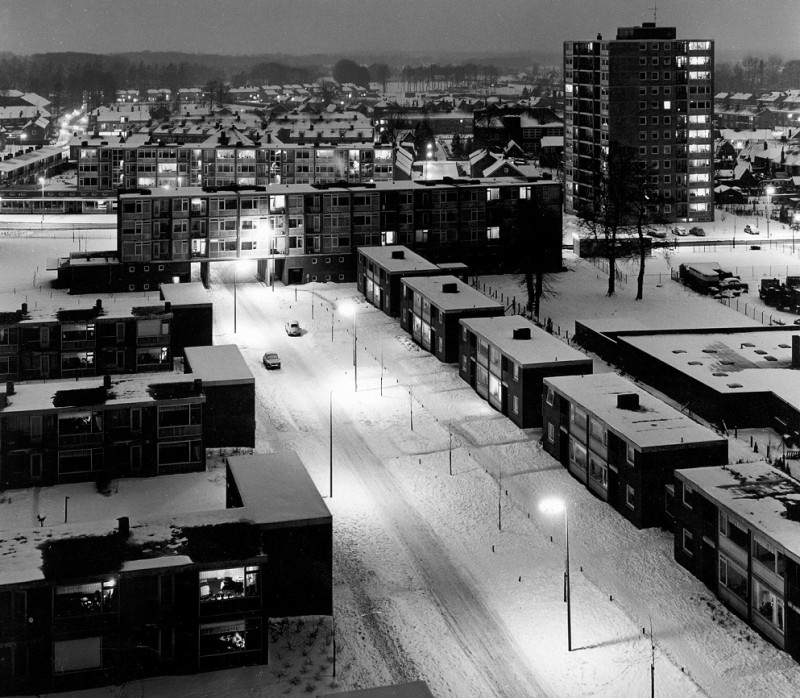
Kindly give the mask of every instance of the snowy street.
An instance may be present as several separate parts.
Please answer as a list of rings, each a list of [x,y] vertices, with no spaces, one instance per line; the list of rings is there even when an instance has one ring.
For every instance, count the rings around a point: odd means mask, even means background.
[[[324,676],[318,690],[358,688],[423,678],[437,696],[613,696],[650,694],[651,622],[655,647],[655,695],[763,696],[791,694],[800,677],[798,665],[727,611],[701,583],[672,560],[672,535],[658,530],[638,531],[588,491],[537,445],[540,430],[520,430],[494,410],[459,379],[455,366],[442,364],[412,343],[397,322],[362,301],[351,283],[271,288],[254,280],[248,264],[236,268],[236,330],[234,334],[234,289],[231,265],[212,265],[211,294],[215,304],[214,344],[237,343],[257,380],[257,451],[297,450],[324,497],[330,492],[329,427],[333,427],[333,497],[326,500],[334,516],[334,594],[336,613],[337,677]],[[643,301],[633,302],[634,283],[620,287],[618,298],[606,299],[604,275],[586,261],[567,257],[568,272],[558,276],[558,296],[544,301],[543,314],[569,329],[575,318],[601,314],[675,322],[690,315],[717,324],[754,322],[708,298],[701,298],[676,282],[648,283]],[[51,291],[43,272],[32,289],[30,261],[66,251],[78,242],[36,237],[3,238],[3,304],[12,308],[20,301],[81,308],[95,300]],[[269,666],[177,678],[150,679],[141,683],[141,695],[208,695],[252,696],[304,691],[278,676],[283,656]],[[563,518],[540,514],[537,503],[551,495],[561,496],[569,506],[573,652],[567,652],[563,575],[565,559]],[[354,392],[352,318],[340,313],[347,300],[357,303],[358,391]],[[521,291],[506,277],[485,277],[490,287],[521,297]],[[12,525],[30,526],[33,503],[15,492],[21,519]],[[731,458],[757,458],[747,450],[745,433],[730,441]],[[267,372],[260,360],[266,350],[279,352],[283,368]],[[84,231],[91,249],[109,246],[107,232]],[[791,258],[765,249],[757,263],[792,264]],[[656,256],[649,263],[654,274],[681,260]],[[298,319],[304,333],[289,338],[282,324]],[[222,491],[223,479],[213,470],[203,487]],[[50,487],[36,493],[46,511]],[[109,695],[109,688],[82,692],[81,696]],[[705,253],[727,264],[721,250]],[[596,370],[611,370],[596,360]]]

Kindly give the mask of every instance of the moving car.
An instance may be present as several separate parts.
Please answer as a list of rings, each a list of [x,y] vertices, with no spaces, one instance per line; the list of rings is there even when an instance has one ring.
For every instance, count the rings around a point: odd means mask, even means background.
[[[672,228],[672,230],[673,234],[677,236],[684,236],[688,235],[686,228],[678,226],[676,226]]]
[[[706,234],[703,228],[698,226],[693,226],[695,227],[690,228],[689,233],[696,236],[702,236],[700,237],[706,236]]]
[[[744,228],[744,232],[748,234],[755,235],[759,235],[760,233],[759,229],[755,228],[748,224]]]
[[[301,329],[298,321],[287,321],[285,324],[285,328],[287,335],[292,336],[301,336]]]
[[[278,354],[274,352],[265,352],[262,359],[264,366],[268,369],[281,369],[281,362]]]

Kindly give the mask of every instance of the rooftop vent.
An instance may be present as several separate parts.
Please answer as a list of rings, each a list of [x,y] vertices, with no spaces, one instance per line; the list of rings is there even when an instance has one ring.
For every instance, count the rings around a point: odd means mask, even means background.
[[[391,253],[391,258],[394,259],[405,259],[404,250],[393,250]]]
[[[10,396],[15,394],[15,385],[13,381],[10,381],[6,383],[6,395]]]
[[[458,293],[458,286],[456,282],[452,282],[448,283],[444,283],[442,286],[442,293]]]
[[[635,393],[622,393],[617,395],[617,406],[619,409],[623,409],[635,411],[639,409],[639,394]]]
[[[118,534],[120,538],[124,540],[128,538],[130,533],[130,528],[129,517],[124,516],[117,519],[118,523]]]
[[[791,368],[800,368],[800,335],[796,334],[792,336],[792,351]]]
[[[514,328],[512,336],[514,340],[527,340],[531,339],[531,331],[529,327],[523,327],[519,328]]]

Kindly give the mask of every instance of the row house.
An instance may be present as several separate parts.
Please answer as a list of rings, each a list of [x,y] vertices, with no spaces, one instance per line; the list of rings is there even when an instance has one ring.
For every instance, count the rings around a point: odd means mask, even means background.
[[[505,310],[503,304],[486,296],[478,290],[451,275],[406,277],[401,280],[401,307],[400,322],[401,328],[408,332],[416,343],[445,363],[455,363],[459,356],[460,321],[470,318],[503,316]]]
[[[540,427],[542,423],[542,399],[543,379],[552,376],[591,374],[593,370],[593,360],[520,315],[485,318],[472,318],[460,320],[461,332],[459,348],[459,374],[483,399],[521,428]]]
[[[551,180],[499,178],[482,180],[452,180],[448,182],[384,182],[349,185],[290,185],[234,190],[207,188],[157,189],[119,194],[117,251],[123,269],[177,263],[201,262],[201,275],[207,276],[207,262],[247,258],[259,260],[259,274],[264,278],[276,277],[289,284],[313,281],[351,281],[356,277],[355,250],[364,246],[405,245],[435,263],[461,260],[471,269],[499,268],[503,262],[503,243],[514,227],[519,200],[535,198],[554,214],[552,224],[535,231],[542,241],[548,271],[561,269],[560,184]]]
[[[24,302],[17,311],[0,313],[0,381],[17,381],[90,377],[107,374],[170,371],[173,365],[173,352],[171,344],[171,329],[174,316],[170,302],[152,306],[131,306],[129,302],[97,300],[93,307],[53,310],[39,310]]]
[[[357,287],[368,302],[392,317],[399,317],[402,297],[401,281],[406,277],[427,276],[438,276],[448,274],[460,275],[461,281],[467,281],[467,266],[456,263],[438,265],[428,262],[425,258],[406,247],[401,245],[384,245],[382,246],[359,247],[357,253]]]
[[[800,495],[800,483],[764,461],[675,471],[673,510],[674,522],[674,558],[702,582],[732,611],[778,647],[786,651],[796,660],[800,660],[800,529],[796,513],[796,503]]]
[[[728,463],[728,443],[726,438],[715,433],[615,373],[589,375],[545,378],[542,411],[544,449],[563,464],[575,478],[584,483],[591,492],[610,505],[638,528],[669,524],[664,499],[666,487],[672,484],[676,467],[691,468]]]
[[[70,691],[162,675],[196,673],[268,662],[270,617],[332,616],[332,517],[299,457],[293,452],[233,457],[227,458],[225,492],[215,509],[200,512],[176,494],[175,514],[135,519],[122,514],[117,520],[55,525],[23,531],[4,531],[0,543],[0,695]],[[138,482],[117,495],[120,514],[137,506]]]

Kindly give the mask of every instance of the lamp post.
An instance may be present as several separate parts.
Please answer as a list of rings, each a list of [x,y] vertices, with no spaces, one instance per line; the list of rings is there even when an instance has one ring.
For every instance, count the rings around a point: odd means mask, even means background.
[[[792,252],[794,255],[795,249],[795,235],[797,230],[800,229],[800,212],[796,212],[793,217],[792,227]]]
[[[333,390],[331,389],[329,393],[329,497],[333,498],[333,424],[332,401]]]
[[[566,554],[564,578],[564,599],[567,605],[567,629],[568,651],[572,651],[571,632],[571,609],[570,586],[570,567],[568,514],[566,503],[558,498],[551,498],[542,501],[539,507],[541,512],[551,515],[559,514],[563,511],[564,515],[565,531],[565,542]]]
[[[352,315],[353,319],[353,356],[354,378],[354,389],[357,393],[357,308],[355,304],[348,304],[341,307],[341,309],[344,315]]]
[[[775,192],[775,188],[772,186],[768,186],[765,191],[767,198],[766,218],[767,226],[767,237],[770,237],[769,229],[770,223],[770,218],[771,198]]]
[[[38,180],[41,186],[41,215],[42,213],[41,222],[43,228],[44,216],[44,192],[45,178],[40,176]]]

